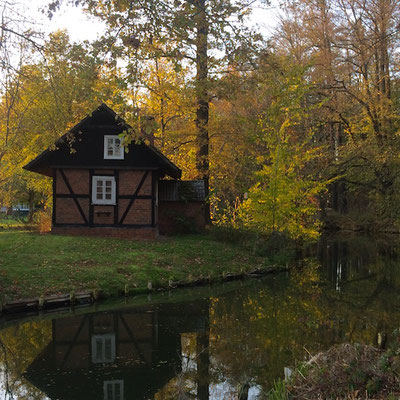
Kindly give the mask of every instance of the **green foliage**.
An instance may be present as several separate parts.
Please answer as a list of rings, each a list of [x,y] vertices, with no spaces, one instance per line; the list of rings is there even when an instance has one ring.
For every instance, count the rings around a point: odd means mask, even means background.
[[[289,400],[288,393],[285,382],[281,379],[278,380],[274,382],[273,388],[267,393],[267,399],[270,400]]]
[[[209,236],[215,240],[220,242],[229,243],[252,252],[253,255],[264,258],[266,265],[288,266],[288,264],[292,264],[296,258],[299,245],[291,238],[281,232],[273,232],[269,235],[261,235],[257,231],[244,228],[237,228],[227,225],[218,225],[210,228],[208,232]]]
[[[44,205],[51,196],[51,179],[42,175],[27,172],[21,168],[44,150],[54,145],[55,141],[83,117],[89,111],[95,108],[105,99],[110,103],[110,98],[117,107],[121,101],[121,93],[117,93],[117,75],[111,76],[101,64],[101,60],[87,43],[79,44],[70,44],[68,35],[64,31],[53,32],[44,47],[45,60],[32,57],[25,60],[16,71],[7,71],[6,82],[1,93],[0,108],[0,205],[12,205],[19,201],[29,202],[32,207],[38,204]]]
[[[173,225],[176,229],[176,233],[179,234],[193,234],[200,233],[197,228],[196,224],[193,218],[191,218],[181,213],[171,211],[166,214],[167,218],[171,220]]]
[[[327,187],[327,182],[319,182],[309,177],[302,178],[299,174],[299,170],[303,165],[304,160],[300,159],[302,153],[297,153],[300,157],[296,157],[294,153],[279,145],[271,151],[271,166],[265,166],[257,173],[258,183],[249,190],[249,199],[244,202],[241,209],[242,219],[244,224],[255,228],[265,233],[277,231],[284,232],[295,239],[308,238],[315,239],[319,235],[318,231],[320,224],[317,219],[318,203],[317,196]]]
[[[229,243],[251,249],[254,243],[257,239],[258,234],[253,231],[244,229],[236,228],[227,224],[225,225],[215,225],[209,228],[208,234],[215,240],[223,242]]]
[[[347,186],[348,196],[349,217],[354,219],[362,229],[369,230],[400,229],[400,163],[398,155],[400,150],[400,141],[398,136],[382,139],[380,143],[372,135],[366,138],[350,141],[342,152],[338,162],[332,165],[331,170],[342,175]]]
[[[296,247],[297,245],[295,241],[284,233],[278,231],[274,231],[267,237],[260,236],[253,242],[253,252],[255,255],[265,257],[268,263],[272,265],[277,265],[286,266],[294,261],[296,257]]]
[[[307,238],[314,239],[318,236],[319,223],[317,219],[318,203],[318,195],[326,189],[330,181],[320,179],[316,170],[316,165],[322,161],[323,149],[313,145],[313,138],[312,131],[306,129],[307,113],[310,109],[303,106],[305,97],[309,90],[309,86],[304,81],[304,71],[293,68],[284,79],[273,87],[273,100],[262,123],[263,127],[263,135],[262,140],[266,148],[266,155],[259,158],[261,169],[256,172],[256,184],[249,189],[249,198],[242,203],[240,213],[243,224],[265,233],[280,231],[295,239]]]

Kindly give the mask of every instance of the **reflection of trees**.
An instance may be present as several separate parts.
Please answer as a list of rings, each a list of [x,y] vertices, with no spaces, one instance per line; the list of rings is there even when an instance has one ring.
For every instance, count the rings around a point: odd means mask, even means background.
[[[6,328],[0,331],[0,369],[2,376],[0,374],[0,387],[4,392],[4,399],[22,399],[26,398],[33,399],[44,399],[45,397],[42,393],[27,382],[22,378],[22,374],[27,367],[43,349],[51,339],[51,323],[46,321],[35,322],[27,323]]]
[[[381,274],[381,278],[391,281],[394,279],[400,284],[400,277],[397,271],[393,274],[390,268],[386,268],[388,263],[393,264],[396,259],[399,248],[398,244],[392,238],[388,239],[387,237],[370,239],[370,237],[356,236],[344,237],[343,234],[337,236],[323,237],[318,244],[317,249],[318,257],[323,267],[322,273],[325,278],[333,283],[339,291],[344,283],[371,278],[375,274]]]
[[[400,302],[399,290],[400,286],[399,264],[396,260],[398,251],[398,243],[385,237],[373,239],[359,236],[347,238],[335,237],[325,238],[319,245],[319,257],[323,266],[323,275],[330,281],[335,284],[339,283],[340,293],[328,290],[325,295],[329,303],[335,304],[341,318],[347,320],[350,327],[346,333],[348,340],[373,344],[378,333],[384,331],[388,333],[399,323],[399,313],[396,307]],[[339,264],[342,273],[339,277],[337,273]]]
[[[318,301],[322,290],[314,284],[317,278],[317,264],[310,263],[301,274],[293,273],[290,279],[283,279],[279,277],[265,281],[262,286],[239,292],[235,297],[213,299],[211,317],[211,353],[222,376],[228,376],[232,383],[240,383],[263,384],[271,381],[282,373],[284,366],[292,363],[294,358],[300,358],[304,352],[303,345],[314,347],[314,343],[320,343],[315,339],[317,327],[323,325],[323,314]]]
[[[373,344],[379,332],[385,332],[390,334],[394,327],[400,325],[400,318],[398,305],[400,304],[400,294],[399,290],[400,284],[398,274],[399,267],[397,263],[380,259],[376,263],[368,265],[368,270],[373,279],[354,278],[342,283],[342,292],[329,291],[325,294],[328,302],[336,305],[339,314],[342,320],[348,321],[349,328],[346,333],[347,339],[351,341]]]
[[[183,400],[190,399],[205,400],[209,400],[210,396],[210,386],[211,382],[210,371],[209,336],[208,330],[194,334],[183,334],[182,339],[186,341],[186,345],[183,345],[181,354],[182,368],[181,372],[155,396],[156,400],[178,399]]]
[[[238,291],[235,297],[230,296],[213,299],[211,306],[211,352],[214,363],[214,368],[219,369],[221,376],[228,377],[232,383],[242,383],[247,381],[264,386],[269,386],[275,378],[282,376],[284,366],[293,365],[295,361],[303,359],[307,351],[313,353],[329,347],[333,344],[348,341],[367,343],[374,343],[377,333],[383,331],[390,333],[393,328],[400,325],[400,311],[396,305],[400,304],[398,265],[379,256],[374,264],[360,266],[358,274],[351,272],[351,281],[342,283],[341,292],[321,281],[321,271],[317,262],[308,260],[302,269],[292,272],[289,277],[275,277],[249,290]]]
[[[8,397],[13,398],[10,388],[9,376],[9,372],[8,353],[6,347],[0,338],[0,347],[1,353],[0,360],[3,360],[2,366],[0,370],[2,373],[4,381],[4,397],[6,398]]]

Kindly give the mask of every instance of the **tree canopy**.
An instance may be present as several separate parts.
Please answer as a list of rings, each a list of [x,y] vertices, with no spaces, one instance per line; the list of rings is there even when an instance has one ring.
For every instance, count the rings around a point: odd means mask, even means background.
[[[238,227],[238,215],[242,225],[267,233],[277,230],[287,230],[292,236],[313,235],[318,218],[341,225],[343,214],[357,226],[380,224],[396,227],[400,222],[400,210],[397,199],[399,190],[399,97],[398,60],[400,6],[395,0],[301,0],[287,0],[281,6],[281,16],[277,27],[268,38],[263,37],[252,22],[252,15],[267,2],[244,0],[139,0],[81,0],[73,3],[69,6],[78,6],[105,23],[107,29],[103,36],[94,42],[71,43],[66,32],[55,32],[46,38],[28,17],[19,20],[6,5],[1,30],[3,39],[0,49],[3,53],[0,108],[0,203],[6,205],[24,199],[46,202],[49,197],[49,183],[21,170],[22,165],[52,143],[71,126],[104,101],[131,123],[144,116],[152,116],[151,132],[157,147],[183,170],[184,179],[205,179],[212,222]],[[62,1],[49,2],[48,11],[50,16],[58,11]]]

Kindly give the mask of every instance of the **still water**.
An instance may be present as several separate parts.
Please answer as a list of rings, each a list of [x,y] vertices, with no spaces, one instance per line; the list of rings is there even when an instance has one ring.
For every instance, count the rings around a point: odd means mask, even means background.
[[[328,348],[333,344],[347,342],[376,343],[378,333],[385,333],[390,341],[394,329],[400,326],[400,261],[396,257],[398,246],[390,239],[373,240],[359,237],[323,239],[309,252],[300,269],[256,279],[203,288],[178,291],[150,297],[145,296],[97,306],[32,317],[27,316],[18,321],[0,320],[0,399],[69,399],[73,400],[194,399],[261,399],[276,379],[283,376],[284,366],[291,366],[308,355]]]

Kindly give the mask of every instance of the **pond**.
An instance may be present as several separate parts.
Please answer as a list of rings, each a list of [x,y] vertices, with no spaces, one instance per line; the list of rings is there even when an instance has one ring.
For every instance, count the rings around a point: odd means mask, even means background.
[[[376,344],[378,333],[393,341],[392,332],[400,326],[400,262],[396,256],[398,245],[386,238],[378,240],[359,237],[323,238],[318,245],[308,251],[300,269],[256,279],[232,282],[216,286],[173,291],[169,293],[125,299],[93,306],[33,317],[26,316],[18,321],[0,320],[0,399],[96,399],[113,400],[136,399],[257,399],[272,387],[274,380],[283,377],[284,368],[334,344],[345,342]]]

